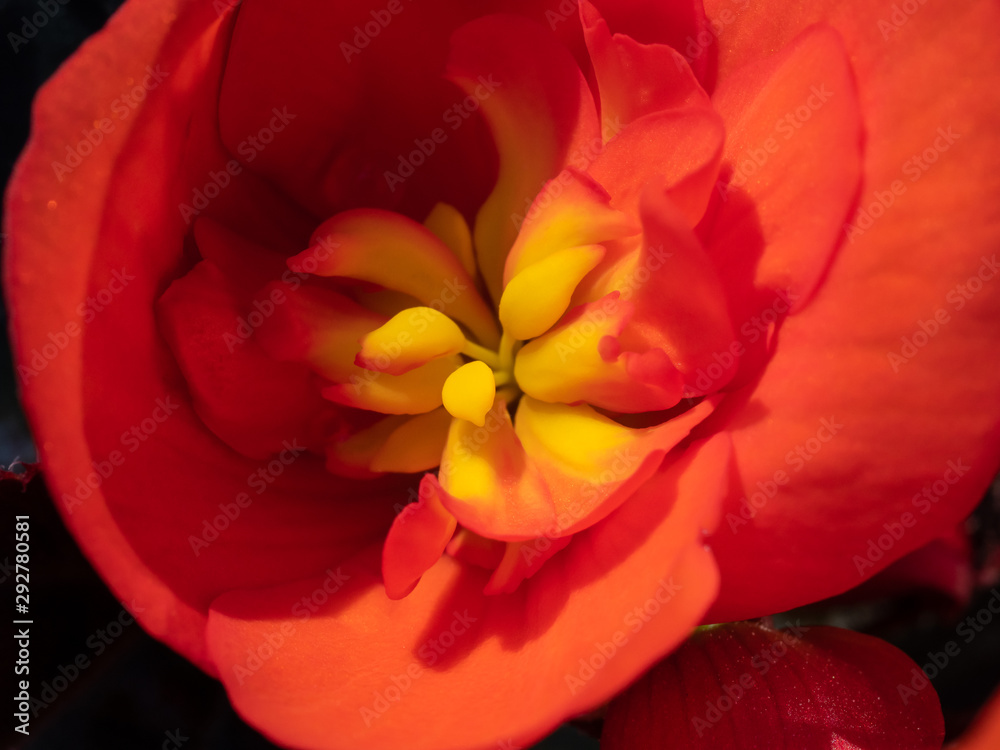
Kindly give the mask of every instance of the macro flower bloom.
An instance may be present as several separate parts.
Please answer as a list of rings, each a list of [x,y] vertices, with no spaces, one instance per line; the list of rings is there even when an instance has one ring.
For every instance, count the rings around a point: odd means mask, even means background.
[[[459,2],[242,3],[237,7],[139,0],[129,4],[51,80],[36,103],[34,135],[10,188],[6,277],[23,395],[50,485],[71,530],[116,593],[138,602],[142,625],[222,681],[240,713],[279,743],[302,748],[475,748],[536,739],[563,719],[601,705],[685,639],[695,625],[765,615],[840,593],[945,532],[966,515],[996,470],[1000,395],[995,387],[997,310],[997,111],[990,98],[998,54],[988,35],[999,13],[992,2],[924,4],[688,2],[498,2],[472,11]]]

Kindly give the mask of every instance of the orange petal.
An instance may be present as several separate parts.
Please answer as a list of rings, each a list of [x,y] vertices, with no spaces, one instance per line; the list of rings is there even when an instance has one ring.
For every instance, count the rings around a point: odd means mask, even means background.
[[[572,168],[568,168],[556,179],[548,183],[531,205],[504,265],[504,286],[529,267],[562,250],[572,248],[599,244],[638,234],[639,226],[625,214],[610,206],[611,195],[591,177]]]
[[[400,601],[387,600],[377,569],[377,550],[342,566],[349,579],[342,590],[306,618],[291,615],[293,605],[319,588],[319,578],[272,588],[231,592],[215,601],[209,624],[209,647],[234,705],[241,714],[280,744],[326,750],[391,750],[403,744],[412,750],[486,747],[508,739],[515,745],[529,745],[564,719],[602,704],[682,641],[713,596],[718,583],[710,553],[699,543],[701,527],[710,528],[727,480],[728,442],[724,436],[693,446],[658,477],[656,482],[602,523],[586,531],[510,595],[483,596],[487,572],[445,557],[427,571],[411,594]],[[270,638],[274,644],[261,662],[247,660]],[[455,700],[455,685],[463,685],[461,700]]]
[[[491,595],[514,592],[523,581],[537,573],[548,560],[569,545],[572,540],[572,535],[554,539],[546,537],[520,542],[508,542],[503,555],[484,589],[484,594]]]
[[[702,219],[716,185],[726,134],[723,123],[716,113],[708,109],[671,110],[649,114],[633,122],[618,135],[594,161],[587,172],[610,194],[614,207],[631,215],[638,215],[641,195],[647,185],[654,180],[680,209],[689,226],[694,227]]]
[[[949,746],[949,750],[992,750],[1000,744],[1000,693],[995,691],[987,705],[983,707],[971,728],[955,743]]]
[[[631,350],[662,349],[682,374],[687,384],[693,385],[708,368],[718,365],[718,354],[728,351],[735,339],[726,296],[716,271],[701,244],[689,227],[683,214],[655,185],[650,185],[644,193],[641,207],[644,229],[644,245],[627,277],[633,278],[635,314],[621,335],[622,348]],[[711,390],[716,390],[726,383],[735,371],[736,363],[730,363],[714,381]],[[620,288],[626,285],[626,281],[617,283]]]
[[[862,581],[854,556],[874,565],[864,571],[869,576],[965,519],[992,481],[1000,448],[1000,391],[996,387],[1000,309],[994,253],[1000,244],[1000,229],[993,218],[1000,195],[1000,173],[993,167],[1000,150],[1000,113],[988,95],[1000,66],[1000,52],[988,30],[1000,25],[1000,12],[994,3],[966,2],[922,6],[887,42],[879,25],[887,13],[881,4],[818,1],[814,3],[777,2],[764,9],[751,4],[739,18],[719,63],[723,76],[769,49],[780,49],[810,24],[827,21],[843,35],[857,84],[866,129],[861,205],[868,206],[898,179],[907,189],[854,243],[842,233],[842,245],[809,306],[784,320],[776,349],[760,381],[725,407],[725,419],[710,418],[711,428],[732,430],[742,487],[728,502],[726,513],[739,521],[734,532],[726,522],[712,543],[725,573],[723,594],[713,618],[729,620],[788,609],[847,590]],[[960,136],[917,181],[903,171],[923,149],[947,145],[937,128]],[[869,544],[909,512],[917,522],[880,558],[868,555]],[[902,348],[934,328],[936,313],[948,318],[922,348]],[[978,295],[963,297],[971,278],[984,285]]]
[[[351,477],[370,477],[384,472],[415,473],[431,469],[439,465],[446,441],[451,417],[444,409],[439,408],[430,412],[413,416],[396,415],[385,418],[368,427],[326,446],[327,468],[335,474]]]
[[[447,554],[463,562],[493,571],[500,563],[504,556],[507,548],[507,543],[483,537],[464,528],[459,529],[446,548]]]

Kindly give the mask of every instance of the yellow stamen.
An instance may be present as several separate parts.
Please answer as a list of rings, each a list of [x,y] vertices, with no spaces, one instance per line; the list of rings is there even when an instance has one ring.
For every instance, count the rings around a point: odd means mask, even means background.
[[[503,368],[501,359],[496,352],[489,350],[482,346],[470,341],[466,341],[461,353],[466,355],[473,359],[482,361],[491,368],[499,370],[508,368]]]
[[[513,370],[515,356],[518,346],[518,341],[504,330],[499,347],[499,355],[500,367],[498,369],[508,372],[512,372]]]
[[[368,369],[399,375],[435,359],[453,355],[463,350],[466,340],[460,328],[447,316],[430,307],[415,307],[401,311],[380,327],[362,338],[357,364]]]
[[[496,390],[495,376],[489,365],[482,361],[473,361],[461,366],[449,375],[442,388],[442,404],[453,417],[466,420],[481,427],[485,425],[485,418],[494,401]]]
[[[604,247],[599,244],[561,250],[525,268],[510,279],[505,288],[499,304],[499,317],[504,331],[521,340],[532,339],[544,333],[555,324],[567,309],[578,283],[598,264],[605,254]]]

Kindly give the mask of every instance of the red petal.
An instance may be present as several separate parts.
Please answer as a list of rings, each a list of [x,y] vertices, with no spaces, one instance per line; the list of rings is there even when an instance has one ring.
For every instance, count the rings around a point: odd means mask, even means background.
[[[864,575],[870,575],[955,525],[974,507],[995,473],[1000,452],[1000,392],[995,385],[1000,356],[994,343],[1000,335],[1000,296],[990,268],[1000,237],[995,208],[1000,204],[1000,174],[992,165],[1000,151],[1000,112],[983,92],[993,90],[1000,53],[987,30],[1000,25],[1000,10],[991,2],[965,2],[922,6],[887,43],[878,24],[888,16],[885,6],[860,2],[776,3],[750,5],[731,28],[721,64],[723,73],[789,41],[806,25],[826,20],[841,32],[852,61],[865,123],[866,139],[861,204],[867,206],[899,179],[907,189],[863,235],[844,243],[809,307],[784,321],[774,356],[760,382],[714,414],[705,428],[732,430],[743,489],[729,500],[726,511],[741,522],[734,531],[725,523],[711,543],[724,571],[724,587],[714,621],[780,611],[838,593],[861,582],[854,556],[868,560],[868,547],[908,512],[916,521]],[[902,169],[915,155],[944,142],[937,130],[951,128],[959,137],[915,183]],[[933,331],[939,311],[949,319],[925,345],[902,356],[903,341],[926,335],[920,324]],[[844,425],[830,441],[817,439],[824,419]],[[959,292],[971,279],[984,290],[967,300]],[[963,466],[961,479],[949,467],[949,462]]]
[[[811,27],[786,48],[762,61],[751,63],[722,80],[712,99],[726,126],[726,142],[723,158],[725,182],[720,179],[718,209],[709,242],[710,252],[743,320],[761,306],[745,286],[751,278],[754,290],[784,290],[790,294],[793,312],[806,304],[842,238],[841,227],[856,196],[861,168],[861,120],[854,80],[842,38],[830,26]]]
[[[488,595],[514,592],[523,581],[537,573],[548,560],[569,545],[573,537],[571,535],[554,539],[543,537],[522,542],[508,542],[502,558],[498,563],[483,592]]]
[[[155,325],[151,313],[156,293],[133,284],[115,303],[142,311],[143,335],[137,338],[126,327],[105,367],[119,372],[111,400],[102,400],[82,384],[104,378],[85,349],[96,332],[79,335],[85,319],[76,309],[106,284],[112,269],[161,273],[166,263],[176,268],[183,229],[172,182],[149,177],[174,174],[183,148],[182,140],[163,133],[183,133],[204,89],[190,86],[182,92],[174,83],[182,78],[196,80],[217,70],[221,58],[213,56],[213,41],[222,26],[211,7],[190,8],[178,19],[179,4],[152,0],[124,7],[51,78],[36,98],[34,131],[6,192],[5,290],[9,306],[15,355],[22,367],[31,367],[33,351],[50,343],[49,334],[76,330],[56,359],[29,377],[22,370],[22,398],[52,494],[58,497],[67,525],[101,574],[123,598],[137,597],[142,625],[209,671],[213,670],[203,643],[204,608],[189,595],[191,587],[175,587],[169,570],[120,527],[101,489],[69,514],[64,497],[75,500],[76,480],[90,477],[93,459],[103,460],[118,443],[121,429],[129,427],[132,406],[146,417],[156,398],[148,391],[131,395],[135,382],[150,382],[158,397],[165,394],[160,374],[149,358],[152,348],[163,361],[171,356],[162,343],[150,344]],[[133,200],[124,215],[146,217],[152,225],[137,243],[134,231],[108,236],[105,218],[115,210],[107,201],[122,198],[117,160],[122,171],[141,176],[126,197]],[[128,76],[139,82],[157,62],[171,74],[124,118],[112,106],[120,101]],[[60,180],[52,167],[67,160],[67,144],[76,144],[104,118],[111,127],[92,154]],[[106,419],[113,413],[118,432],[103,446],[86,430],[89,418]],[[157,121],[157,137],[149,137],[137,156],[137,133]],[[136,503],[150,505],[148,475],[134,495]],[[124,368],[121,341],[129,341],[128,358],[142,361],[140,366]],[[150,214],[149,206],[169,206],[169,215]],[[213,438],[213,451],[232,453]]]
[[[251,336],[252,329],[245,319],[247,311],[240,306],[223,273],[209,261],[203,261],[185,276],[173,283],[156,304],[159,321],[192,395],[195,410],[209,428],[232,448],[252,458],[265,458],[282,449],[282,442],[291,436],[297,436],[310,447],[321,444],[327,426],[336,419],[335,409],[321,397],[309,369],[302,365],[276,361],[266,354]]]
[[[734,623],[697,632],[682,647],[611,703],[604,726],[602,748],[624,750],[669,746],[678,750],[732,750],[761,747],[801,750],[941,750],[945,726],[936,693],[916,664],[895,647],[874,637],[832,627],[795,627],[783,632],[748,623]]]
[[[646,0],[596,0],[594,2],[611,29],[646,44],[666,44],[683,53],[703,82],[712,77],[713,73],[710,69],[711,55],[708,50],[714,51],[714,41],[708,29],[702,0],[675,0],[671,2],[650,2]],[[707,45],[701,43],[706,38],[711,42]]]
[[[290,285],[296,286],[301,282],[301,278],[292,281],[292,272],[286,267],[287,256],[251,241],[224,225],[209,218],[199,218],[194,224],[194,235],[199,252],[204,259],[209,261],[222,272],[227,284],[244,296],[247,305],[251,304],[257,292],[268,283],[282,279],[283,275]]]
[[[402,509],[397,516],[386,538],[382,554],[382,571],[386,594],[391,599],[402,599],[413,590],[422,575],[438,561],[456,530],[456,520],[442,505],[439,497],[440,487],[432,475],[426,475],[421,483],[418,500]]]
[[[680,208],[690,226],[695,226],[701,219],[709,202],[718,174],[725,134],[721,119],[711,110],[678,111],[671,110],[647,115],[632,123],[611,141],[590,167],[589,174],[611,194],[614,207],[633,215],[639,214],[640,195],[650,182],[656,181]]]
[[[722,285],[703,248],[691,230],[679,208],[652,184],[643,195],[642,208],[644,243],[634,273],[636,291],[632,299],[635,305],[635,314],[621,336],[623,348],[638,351],[654,348],[662,349],[681,373],[694,393],[714,392],[728,381],[734,370],[734,364],[724,365],[718,362],[719,353],[727,351],[735,338]],[[711,388],[702,388],[697,385],[704,375],[716,371]],[[641,282],[638,269],[647,269],[647,281]]]
[[[78,325],[56,358],[23,385],[24,402],[51,489],[68,526],[91,561],[119,598],[136,601],[136,616],[146,629],[212,673],[216,670],[203,644],[207,604],[223,591],[317,574],[384,532],[391,519],[392,492],[404,491],[397,482],[351,483],[332,480],[319,459],[302,455],[279,476],[258,495],[247,478],[269,467],[237,455],[207,430],[183,394],[184,383],[154,319],[154,302],[189,261],[182,256],[188,227],[176,206],[186,173],[205,166],[187,162],[188,124],[208,116],[203,107],[215,101],[227,38],[219,37],[229,17],[220,18],[210,3],[176,7],[170,2],[139,2],[126,6],[56,74],[36,100],[36,128],[7,194],[5,273],[17,359],[23,364],[71,323]],[[115,126],[92,153],[60,183],[51,166],[104,116]],[[157,63],[168,74],[124,120],[114,108],[131,89],[125,80],[141,81]],[[87,297],[106,292],[114,271],[137,277],[103,309],[87,316]],[[255,225],[267,225],[266,209],[252,219]],[[236,504],[242,492],[253,501],[247,508]]]
[[[387,749],[437,750],[495,746],[501,739],[527,745],[565,718],[601,704],[684,637],[713,594],[716,581],[711,557],[697,541],[700,527],[711,525],[726,473],[728,442],[722,437],[693,448],[663,471],[656,485],[580,536],[510,595],[483,596],[487,572],[444,558],[428,571],[408,598],[394,602],[385,598],[376,563],[370,555],[342,568],[352,577],[343,590],[309,617],[290,616],[292,605],[318,589],[317,578],[270,589],[234,592],[217,600],[209,623],[212,654],[237,710],[281,744],[326,750]],[[587,673],[589,659],[604,666]],[[612,648],[615,656],[606,659],[599,650]]]
[[[580,4],[584,33],[597,81],[603,127],[616,133],[640,117],[667,109],[701,107],[710,108],[709,99],[681,54],[666,44],[641,44],[625,34],[611,34],[599,11],[588,0],[583,0]]]

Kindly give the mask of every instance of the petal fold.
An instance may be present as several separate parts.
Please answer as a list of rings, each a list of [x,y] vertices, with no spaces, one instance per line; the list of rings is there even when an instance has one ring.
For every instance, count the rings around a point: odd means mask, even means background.
[[[841,228],[858,191],[861,172],[862,115],[850,62],[840,33],[826,25],[815,25],[806,30],[790,45],[764,60],[751,63],[722,80],[712,99],[727,128],[723,159],[725,178],[717,185],[717,212],[710,230],[709,251],[729,292],[746,319],[760,301],[752,292],[762,290],[783,290],[791,294],[793,313],[808,302],[843,237]],[[746,289],[747,279],[752,279],[753,289]]]

